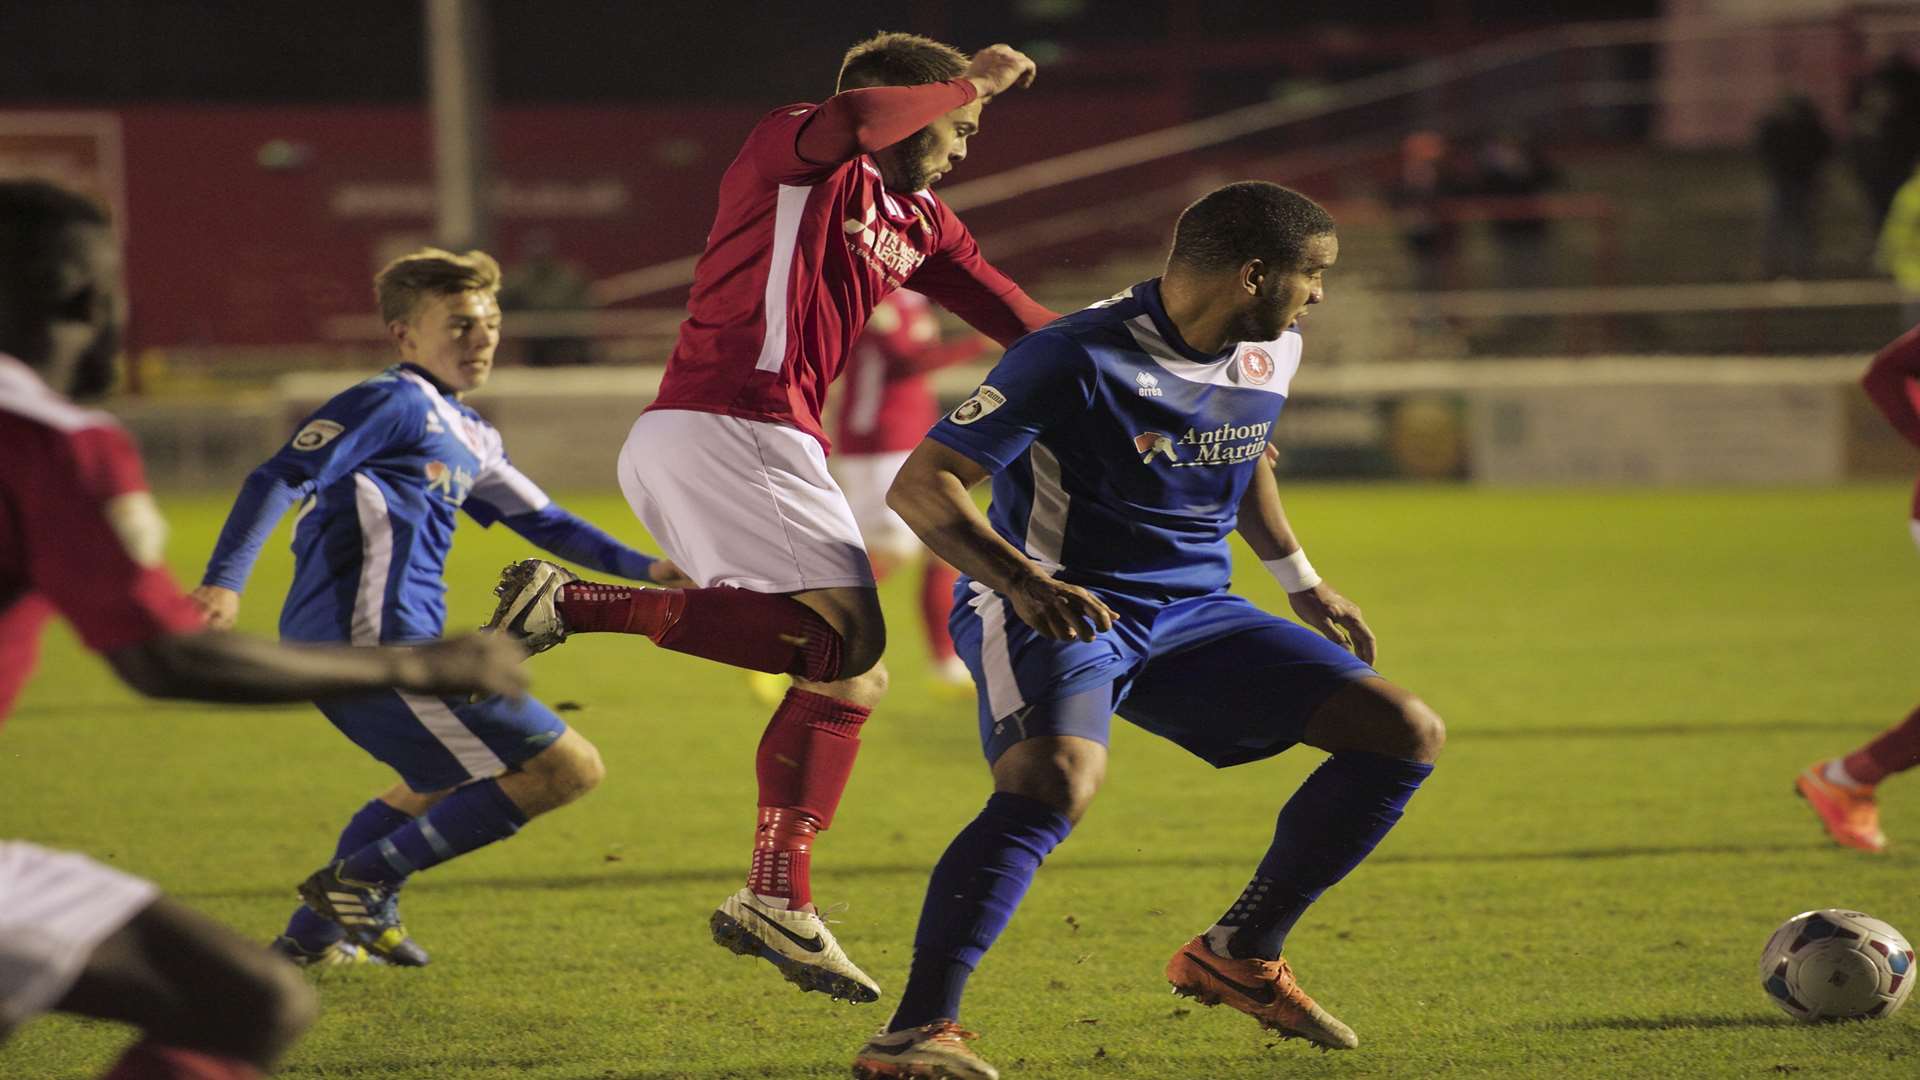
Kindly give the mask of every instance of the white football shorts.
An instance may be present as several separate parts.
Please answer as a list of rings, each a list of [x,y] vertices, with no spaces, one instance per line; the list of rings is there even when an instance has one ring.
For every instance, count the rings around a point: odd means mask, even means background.
[[[0,1035],[57,1003],[67,993],[96,947],[158,898],[155,885],[76,854],[54,851],[20,841],[0,841]]]
[[[868,551],[902,561],[912,558],[920,549],[920,541],[907,523],[886,504],[886,493],[911,451],[837,456],[829,461],[831,472],[845,494]]]
[[[701,587],[725,585],[778,594],[833,587],[873,586],[874,579],[858,526],[846,498],[829,473],[822,447],[812,436],[783,425],[688,410],[652,410],[637,418],[622,448],[617,466],[620,486],[633,511],[679,568]]]

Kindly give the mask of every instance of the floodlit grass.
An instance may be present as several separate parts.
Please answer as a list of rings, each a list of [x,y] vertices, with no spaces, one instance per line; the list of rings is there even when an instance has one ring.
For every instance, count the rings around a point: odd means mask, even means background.
[[[1828,491],[1585,493],[1379,487],[1293,489],[1288,508],[1323,574],[1363,606],[1381,638],[1381,669],[1434,704],[1452,732],[1438,772],[1379,852],[1307,914],[1289,947],[1304,986],[1361,1034],[1359,1051],[1333,1055],[1264,1038],[1249,1018],[1172,997],[1159,973],[1169,954],[1232,901],[1268,842],[1274,811],[1320,756],[1304,750],[1219,773],[1120,723],[1109,784],[1084,824],[1046,866],[1013,925],[975,977],[964,1020],[1008,1078],[1920,1076],[1920,1006],[1883,1023],[1804,1027],[1785,1019],[1758,988],[1757,953],[1775,924],[1808,907],[1853,906],[1920,934],[1920,780],[1889,783],[1883,812],[1896,849],[1878,859],[1830,847],[1790,790],[1794,772],[1815,757],[1850,748],[1920,702],[1920,564],[1906,534],[1904,490],[1875,486]],[[610,776],[601,790],[502,843],[420,877],[407,891],[409,925],[435,955],[431,968],[322,973],[323,1019],[286,1062],[285,1076],[339,1079],[839,1077],[902,983],[926,871],[989,791],[970,704],[935,697],[924,674],[907,582],[887,586],[895,693],[875,717],[839,821],[818,847],[815,877],[822,902],[846,901],[840,939],[890,996],[864,1009],[798,993],[764,964],[724,953],[706,940],[706,915],[741,880],[753,824],[752,749],[765,717],[736,673],[629,638],[586,636],[533,661],[537,690],[603,749]],[[0,833],[81,850],[137,873],[264,942],[291,909],[293,884],[322,859],[347,815],[391,779],[310,709],[222,709],[140,702],[60,630],[0,744]],[[0,1053],[0,1077],[93,1077],[128,1038],[126,1029],[53,1017],[30,1024]],[[451,572],[453,625],[482,621],[496,569],[528,549],[515,535],[464,525]],[[222,497],[167,497],[181,576],[194,580],[226,507]],[[291,561],[276,538],[250,588],[243,625],[271,633]],[[619,499],[593,494],[568,505],[620,532],[637,532]],[[1241,587],[1262,604],[1284,600],[1249,560]]]

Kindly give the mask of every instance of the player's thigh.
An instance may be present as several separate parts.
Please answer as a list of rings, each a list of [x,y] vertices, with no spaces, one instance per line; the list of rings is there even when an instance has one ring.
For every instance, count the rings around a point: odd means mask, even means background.
[[[1157,653],[1146,663],[1117,710],[1124,719],[1179,744],[1209,763],[1222,767],[1269,757],[1300,741],[1322,704],[1359,680],[1376,677],[1370,667],[1313,631],[1279,617],[1257,612],[1253,615],[1234,613],[1215,634],[1195,637],[1174,653]]]
[[[726,585],[779,594],[845,587],[872,587],[873,579],[857,523],[844,495],[829,473],[819,442],[791,427],[685,410],[655,410],[640,416],[621,450],[618,472],[622,488],[635,512],[684,572],[701,586]]]
[[[568,727],[546,705],[531,697],[515,699],[496,695],[474,701],[391,691],[320,701],[317,706],[340,731],[376,759],[394,769],[410,790],[428,795],[518,767],[554,743]]]
[[[160,896],[96,946],[78,976],[57,1007],[62,1011],[133,1024],[159,1042],[268,1064],[310,1024],[318,1008],[313,992],[292,966],[255,943],[179,903]]]
[[[949,624],[955,648],[976,684],[981,745],[989,763],[995,762],[1010,746],[1036,735],[1074,735],[1105,743],[1113,698],[1124,689],[1139,661],[1139,628],[1123,621],[1091,641],[1059,641],[1043,636],[1019,620],[1003,597],[986,591],[955,605]],[[1078,703],[1071,710],[1058,704],[1071,701]]]
[[[66,996],[100,943],[114,935],[160,895],[154,885],[74,853],[55,851],[18,841],[0,841],[0,1032],[50,1008]]]

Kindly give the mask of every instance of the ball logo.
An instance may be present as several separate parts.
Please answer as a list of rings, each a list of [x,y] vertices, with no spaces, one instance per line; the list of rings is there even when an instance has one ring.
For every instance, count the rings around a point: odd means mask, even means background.
[[[1246,347],[1240,357],[1240,368],[1247,382],[1253,385],[1264,385],[1269,382],[1274,373],[1275,367],[1273,360],[1265,351],[1257,347]]]
[[[1136,435],[1133,440],[1135,451],[1142,454],[1142,464],[1150,464],[1156,455],[1164,455],[1168,461],[1178,461],[1178,456],[1171,436],[1159,432],[1149,431]]]
[[[973,423],[1003,405],[1007,399],[1001,393],[991,386],[982,384],[975,393],[960,405],[948,417],[953,423],[964,426]]]
[[[321,448],[345,431],[343,424],[328,420],[313,420],[303,427],[293,438],[290,445],[297,451],[310,452]]]

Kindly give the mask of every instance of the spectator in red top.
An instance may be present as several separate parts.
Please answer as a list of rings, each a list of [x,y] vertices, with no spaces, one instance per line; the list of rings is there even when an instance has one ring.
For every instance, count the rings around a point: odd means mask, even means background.
[[[938,321],[925,297],[906,289],[894,293],[875,308],[849,359],[833,427],[836,450],[830,469],[845,494],[866,545],[876,579],[883,579],[918,556],[924,558],[920,592],[920,614],[935,675],[942,683],[971,690],[972,680],[956,653],[947,627],[958,572],[927,550],[904,521],[886,503],[886,493],[902,463],[939,418],[940,410],[928,377],[936,371],[981,357],[991,343],[975,334],[943,343]]]
[[[396,687],[422,693],[519,692],[521,650],[501,637],[474,637],[415,648],[294,648],[203,627],[198,610],[160,565],[165,525],[147,488],[133,442],[109,415],[74,405],[72,397],[101,393],[112,383],[123,311],[117,249],[103,211],[87,200],[43,182],[0,181],[0,716],[4,719],[35,664],[40,631],[52,614],[60,613],[128,685],[148,696],[236,702],[289,702]],[[293,968],[269,952],[160,894],[152,884],[82,857],[0,838],[0,1038],[37,1012],[52,1009],[134,1024],[144,1035],[105,1075],[110,1080],[244,1080],[260,1076],[312,1020],[315,998]]]
[[[755,846],[745,887],[725,899],[709,919],[716,942],[740,954],[763,956],[800,987],[866,1003],[879,999],[879,987],[845,956],[814,907],[808,872],[814,835],[829,826],[857,755],[860,730],[885,690],[883,619],[859,526],[827,469],[820,406],[874,307],[900,287],[916,289],[1004,345],[1055,317],[984,259],[966,225],[929,188],[963,161],[989,99],[1033,80],[1034,62],[1008,45],[992,45],[969,59],[947,45],[914,35],[887,33],[853,46],[843,61],[836,93],[822,104],[786,104],[763,117],[720,180],[719,205],[659,396],[635,423],[621,451],[617,474],[629,505],[697,589],[652,591],[578,580],[557,565],[528,559],[507,569],[495,622],[539,650],[582,631],[640,634],[669,649],[795,678],[757,746],[758,811]]]

